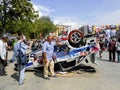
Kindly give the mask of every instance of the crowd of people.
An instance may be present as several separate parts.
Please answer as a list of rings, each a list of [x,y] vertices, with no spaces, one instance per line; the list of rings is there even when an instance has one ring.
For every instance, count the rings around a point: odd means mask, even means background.
[[[19,66],[18,65],[19,71],[18,69],[19,73],[19,81],[18,81],[19,83],[17,84],[22,85],[24,83],[25,75],[25,64],[27,63],[22,63],[21,58],[23,56],[20,56],[20,50],[24,56],[25,55],[26,55],[25,51],[28,49],[35,50],[41,48],[43,52],[43,56],[44,58],[43,63],[44,61],[43,65],[44,63],[44,79],[49,80],[50,78],[48,76],[48,66],[50,69],[51,73],[51,77],[56,77],[55,73],[54,72],[54,62],[52,58],[53,57],[54,49],[54,45],[59,44],[57,45],[61,45],[59,43],[53,42],[53,38],[52,36],[48,36],[46,42],[45,40],[43,44],[39,44],[42,42],[38,41],[34,41],[32,45],[30,45],[26,42],[26,38],[21,35],[22,36],[19,36],[17,41],[14,43],[13,48],[14,53],[10,61],[11,62],[17,61],[16,62]],[[7,62],[7,48],[10,48],[7,45],[8,38],[6,37],[2,37],[0,40],[0,76],[6,76],[7,74],[5,70],[5,68],[7,65],[6,66]]]
[[[26,38],[23,36],[19,36],[17,41],[16,42],[15,44],[14,42],[14,48],[13,49],[14,53],[12,59],[16,60],[17,62],[18,63],[19,63],[19,69],[20,67],[19,73],[20,71],[19,76],[19,84],[22,84],[25,76],[25,72],[24,74],[25,70],[25,64],[22,64],[17,61],[19,61],[19,54],[18,49],[22,49],[21,50],[25,56],[25,51],[27,48],[31,48],[31,46],[26,45],[24,42]],[[8,39],[7,37],[2,37],[0,40],[0,76],[6,76],[7,74],[5,70],[5,68],[7,65],[8,58],[7,57],[9,47],[7,43]]]
[[[54,42],[53,39],[54,38],[50,35],[46,38],[48,39],[44,41],[36,40],[33,41],[32,45],[30,45],[30,44],[26,42],[26,37],[22,35],[18,37],[18,40],[15,40],[13,44],[13,49],[14,53],[13,56],[10,61],[11,62],[17,61],[17,62],[19,65],[19,85],[22,85],[24,83],[25,75],[25,64],[19,62],[20,59],[18,50],[22,50],[21,51],[25,56],[25,52],[28,48],[29,49],[33,50],[42,49],[43,53],[43,56],[44,60],[43,58],[44,72],[44,76],[43,74],[44,79],[49,80],[50,80],[49,75],[48,77],[48,72],[50,68],[51,76],[52,77],[56,77],[54,70],[54,61],[53,59],[54,47],[57,43],[57,45],[62,45],[58,42]],[[115,29],[109,30],[111,29],[107,29],[102,36],[100,31],[99,33],[98,31],[96,38],[99,44],[100,49],[99,52],[99,57],[102,58],[102,53],[106,50],[108,50],[109,54],[109,61],[111,61],[115,62],[116,60],[116,51],[117,53],[117,61],[120,62],[120,37],[117,37],[116,39],[116,31]],[[7,65],[7,54],[8,54],[7,50],[9,50],[9,47],[7,43],[8,43],[8,38],[4,37],[3,36],[0,40],[0,76],[6,76],[7,74],[5,70],[5,68]]]
[[[99,42],[100,51],[99,49],[99,57],[102,58],[102,54],[104,50],[105,52],[107,50],[109,53],[109,61],[111,61],[115,62],[117,60],[119,63],[120,61],[120,37],[118,36],[116,36],[116,29],[114,28],[110,29],[109,27],[104,33],[103,36],[102,34],[101,36],[99,32],[97,38]],[[116,54],[117,52],[117,57],[118,57],[116,60]]]

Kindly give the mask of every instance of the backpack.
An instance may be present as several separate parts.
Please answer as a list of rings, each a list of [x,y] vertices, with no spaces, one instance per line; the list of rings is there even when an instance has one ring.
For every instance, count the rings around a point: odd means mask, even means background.
[[[27,56],[24,54],[23,53],[21,49],[22,48],[21,45],[21,41],[20,43],[20,49],[18,50],[19,62],[19,63],[24,65],[27,64],[28,60],[27,61]]]

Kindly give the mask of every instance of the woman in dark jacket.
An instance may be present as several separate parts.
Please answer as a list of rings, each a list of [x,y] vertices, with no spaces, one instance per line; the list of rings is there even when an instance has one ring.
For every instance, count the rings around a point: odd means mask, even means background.
[[[112,38],[108,45],[109,57],[109,61],[111,61],[115,62],[115,58],[116,46],[116,40],[113,38]]]

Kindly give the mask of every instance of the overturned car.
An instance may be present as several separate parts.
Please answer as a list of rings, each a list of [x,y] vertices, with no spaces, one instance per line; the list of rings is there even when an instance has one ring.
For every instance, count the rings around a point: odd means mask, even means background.
[[[62,71],[66,71],[79,65],[80,65],[81,62],[85,60],[86,62],[87,63],[92,62],[94,65],[95,61],[95,60],[95,52],[96,54],[99,49],[97,46],[96,38],[95,37],[91,37],[87,38],[89,37],[86,38],[80,30],[74,30],[70,32],[67,39],[63,41],[59,42],[65,45],[59,46],[55,46],[55,50],[54,52],[53,59],[55,63],[55,66],[60,67],[58,68]],[[37,50],[36,50],[28,54],[28,63],[26,65],[26,69],[36,68],[43,67],[43,60],[42,51],[43,50],[39,49]],[[90,57],[94,57],[94,58],[90,59],[91,60],[87,59]]]

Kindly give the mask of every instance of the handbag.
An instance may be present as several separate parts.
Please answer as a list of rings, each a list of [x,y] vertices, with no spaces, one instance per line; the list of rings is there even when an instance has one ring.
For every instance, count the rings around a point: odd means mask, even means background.
[[[23,65],[27,64],[27,56],[25,55],[21,52],[20,57],[20,64],[25,64]]]
[[[19,54],[19,63],[24,65],[27,64],[28,61],[27,58],[26,54],[23,54],[22,50],[21,52],[21,42],[20,44],[20,49],[18,50]]]

